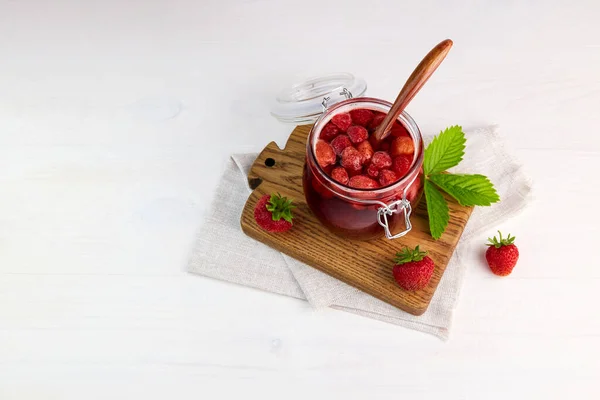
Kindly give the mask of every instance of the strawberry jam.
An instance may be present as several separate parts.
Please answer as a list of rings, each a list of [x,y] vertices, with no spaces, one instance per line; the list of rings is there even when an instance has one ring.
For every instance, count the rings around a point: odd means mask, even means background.
[[[387,101],[369,98],[355,98],[338,103],[323,114],[311,129],[307,144],[307,158],[304,170],[303,183],[307,204],[322,223],[335,233],[345,237],[366,240],[383,236],[385,232],[377,212],[405,198],[409,201],[412,208],[416,207],[423,190],[422,166],[423,158],[423,145],[420,131],[410,116],[404,113],[395,121],[387,138],[378,144],[374,137],[374,132],[381,123],[392,105]],[[387,223],[392,235],[405,229],[406,210],[401,208],[387,215]]]

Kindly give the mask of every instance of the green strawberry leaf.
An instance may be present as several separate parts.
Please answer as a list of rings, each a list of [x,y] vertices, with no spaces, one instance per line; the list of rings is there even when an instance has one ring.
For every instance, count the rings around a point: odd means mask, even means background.
[[[287,199],[287,197],[283,197],[278,193],[276,194],[272,194],[265,208],[272,213],[272,221],[278,221],[282,218],[288,222],[292,222],[293,216],[291,210],[297,206],[292,204],[292,200]]]
[[[415,261],[420,261],[427,255],[427,251],[421,251],[418,244],[414,249],[409,248],[405,246],[401,251],[396,253],[395,262],[398,265],[400,265]]]
[[[508,237],[504,238],[503,239],[501,231],[498,231],[499,235],[499,239],[495,236],[492,238],[488,238],[489,244],[488,242],[487,246],[494,246],[495,248],[499,248],[503,246],[507,246],[513,244],[516,238],[509,233]]]
[[[485,176],[476,174],[472,175],[452,174],[438,174],[429,176],[429,180],[457,200],[462,206],[488,206],[500,200],[500,199],[492,183]]]
[[[432,141],[426,148],[424,156],[424,173],[427,175],[439,173],[455,166],[463,159],[466,139],[461,126],[452,126],[441,132]]]
[[[288,209],[283,212],[282,217],[283,219],[289,222],[292,222],[292,216],[291,211],[292,210]]]
[[[424,185],[424,190],[429,220],[431,234],[434,239],[439,239],[447,227],[449,220],[449,210],[447,202],[441,193],[429,180],[425,180]]]

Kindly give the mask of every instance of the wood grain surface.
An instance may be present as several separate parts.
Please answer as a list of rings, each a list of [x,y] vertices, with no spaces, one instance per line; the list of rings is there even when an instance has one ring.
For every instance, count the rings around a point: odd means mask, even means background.
[[[250,170],[248,178],[250,186],[254,189],[245,206],[241,218],[242,230],[248,235],[280,251],[396,307],[415,315],[422,315],[426,310],[472,211],[472,207],[464,207],[449,198],[450,219],[448,227],[441,239],[434,241],[429,233],[426,208],[423,200],[412,214],[413,230],[405,237],[394,240],[382,238],[369,241],[350,240],[334,235],[317,220],[306,203],[302,185],[302,176],[305,157],[305,145],[311,126],[298,126],[290,136],[283,151],[273,142],[269,143],[257,158]],[[405,291],[396,284],[392,276],[393,257],[404,246],[417,246],[428,251],[436,266],[433,276],[428,286],[422,290],[414,292]],[[264,231],[256,223],[253,217],[253,210],[260,196],[277,192],[294,200],[297,207],[294,211],[294,228],[282,234],[275,234]]]

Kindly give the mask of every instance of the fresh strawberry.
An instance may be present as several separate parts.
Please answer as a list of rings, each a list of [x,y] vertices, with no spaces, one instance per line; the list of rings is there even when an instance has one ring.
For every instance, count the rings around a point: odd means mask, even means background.
[[[399,286],[406,290],[413,291],[420,290],[427,286],[432,276],[434,269],[434,264],[431,258],[427,256],[427,252],[420,251],[418,245],[413,251],[409,248],[404,248],[402,252],[397,252],[395,260],[396,265],[393,268],[393,275]]]
[[[381,186],[386,186],[390,185],[395,182],[398,181],[398,178],[394,171],[389,170],[385,169],[379,172],[379,182]]]
[[[371,164],[378,168],[379,169],[386,169],[392,166],[392,159],[388,153],[384,151],[379,151],[375,153],[374,153],[371,160]]]
[[[353,123],[361,126],[365,127],[370,123],[374,116],[373,112],[369,110],[365,109],[358,109],[350,111],[351,118]]]
[[[331,145],[337,155],[340,156],[345,148],[348,147],[352,146],[352,143],[347,135],[339,135],[331,141]]]
[[[292,201],[278,194],[263,195],[257,203],[254,210],[254,217],[258,225],[265,230],[271,232],[283,232],[289,230],[292,226],[292,220],[293,216],[291,210],[295,207],[292,203]]]
[[[390,149],[390,154],[395,157],[395,156],[413,154],[414,152],[414,144],[412,138],[410,137],[401,136],[394,139],[392,142]]]
[[[362,157],[360,152],[353,147],[348,147],[343,150],[341,157],[340,165],[348,170],[349,174],[356,171],[360,171],[362,167]]]
[[[506,276],[510,274],[518,261],[519,255],[518,249],[514,243],[515,237],[513,237],[509,234],[507,238],[503,238],[501,233],[499,230],[499,240],[495,237],[488,239],[490,243],[486,245],[490,246],[487,250],[485,256],[488,264],[493,273],[500,276]]]
[[[350,127],[352,123],[352,119],[350,114],[348,113],[342,113],[334,116],[331,120],[334,124],[344,132]]]
[[[328,143],[323,140],[318,140],[315,147],[315,156],[319,165],[323,168],[336,163],[336,155],[334,149]]]
[[[363,127],[358,125],[354,125],[350,127],[349,127],[346,132],[352,142],[352,143],[356,144],[360,143],[364,141],[368,138],[369,135],[367,130]]]
[[[340,133],[340,129],[334,124],[330,122],[325,125],[321,131],[320,136],[320,138],[328,142],[329,142],[333,139]]]
[[[373,131],[380,125],[384,118],[385,118],[386,114],[382,113],[376,113],[371,121],[368,126],[368,128],[372,131]]]
[[[373,149],[370,143],[370,142],[365,140],[357,145],[356,148],[359,152],[361,154],[362,160],[363,165],[364,165],[370,161],[372,156],[374,153]]]
[[[392,164],[392,170],[396,173],[399,178],[403,177],[407,174],[410,169],[412,162],[413,157],[409,155],[401,155],[394,158]]]
[[[364,189],[372,189],[380,187],[377,182],[371,178],[365,175],[357,175],[350,178],[349,181],[348,186],[355,188]]]
[[[332,170],[331,174],[331,178],[340,183],[345,185],[347,184],[349,180],[349,176],[347,171],[342,167],[337,167]]]

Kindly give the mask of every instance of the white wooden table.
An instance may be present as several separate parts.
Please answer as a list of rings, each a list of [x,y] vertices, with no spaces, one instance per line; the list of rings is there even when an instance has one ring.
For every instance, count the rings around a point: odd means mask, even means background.
[[[600,2],[581,2],[475,2],[325,1],[307,0],[300,2],[204,0],[102,1],[4,1],[0,5],[0,399],[195,399],[240,398],[281,399],[327,398],[504,399],[596,399],[600,397],[600,271],[598,267],[600,142]],[[431,46],[448,36],[456,45],[438,72],[408,108],[425,132],[435,132],[451,124],[470,126],[496,123],[535,182],[536,202],[524,214],[498,227],[517,236],[522,258],[511,277],[495,278],[481,262],[483,246],[475,245],[449,341],[337,311],[313,312],[307,303],[187,274],[184,269],[196,232],[229,153],[260,150],[272,138],[282,144],[291,129],[269,116],[267,103],[281,87],[299,76],[346,70],[367,79],[370,95],[392,100],[406,77]]]

